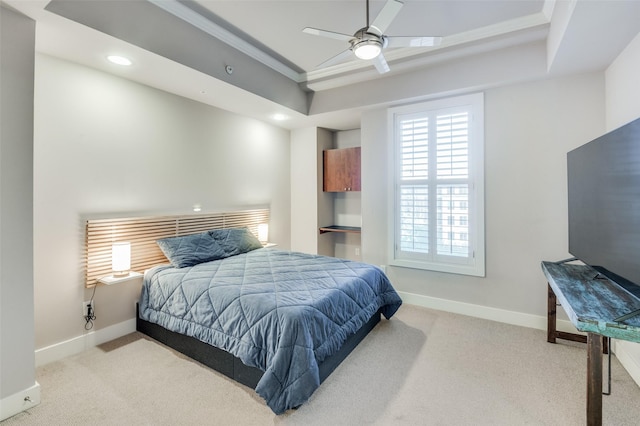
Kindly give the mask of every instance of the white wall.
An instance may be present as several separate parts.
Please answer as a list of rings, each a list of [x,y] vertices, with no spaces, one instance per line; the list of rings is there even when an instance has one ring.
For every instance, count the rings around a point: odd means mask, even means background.
[[[35,334],[36,348],[44,348],[85,334],[81,305],[92,293],[83,287],[81,256],[83,248],[83,217],[88,216],[114,215],[189,214],[194,203],[201,203],[204,213],[256,206],[271,207],[270,239],[288,250],[290,241],[290,131],[240,116],[66,61],[39,54],[36,58],[35,93],[34,190],[34,228]],[[139,295],[140,281],[110,286],[98,286],[95,298],[97,320],[94,331],[134,319],[134,303]]]
[[[606,119],[607,132],[640,117],[640,80],[638,76],[640,72],[640,33],[607,69],[605,74],[606,82]],[[617,341],[615,347],[616,355],[630,373],[636,382],[640,385],[640,344]]]
[[[291,245],[292,250],[313,254],[317,254],[318,246],[318,201],[314,189],[317,185],[318,170],[317,165],[317,127],[292,130],[291,135]]]
[[[640,33],[626,48],[607,69],[605,74],[606,94],[606,123],[607,131],[612,130],[640,117],[640,78],[638,78],[640,70]]]
[[[541,260],[558,260],[569,257],[567,250],[566,152],[602,134],[604,127],[604,73],[592,73],[493,88],[485,91],[485,156],[486,278],[481,278],[388,266],[387,271],[395,287],[401,291],[423,296],[541,317],[546,316],[546,282],[540,267]],[[388,253],[388,228],[390,199],[388,195],[390,146],[387,140],[387,117],[385,108],[366,112],[362,120],[363,188],[362,194],[363,260],[375,264],[386,264]]]
[[[33,90],[35,31],[35,21],[10,10],[0,4],[0,90],[2,94],[0,112],[0,315],[0,421],[38,403],[40,395],[35,376],[33,332],[34,327],[33,284],[33,203],[32,199],[33,167],[32,159],[33,145]]]
[[[315,127],[292,130],[291,135],[291,250],[314,254],[333,255],[333,248],[325,238],[319,234],[319,226],[326,226],[333,216],[333,200],[331,195],[322,191],[323,159],[323,150],[332,148],[332,132],[326,129]]]

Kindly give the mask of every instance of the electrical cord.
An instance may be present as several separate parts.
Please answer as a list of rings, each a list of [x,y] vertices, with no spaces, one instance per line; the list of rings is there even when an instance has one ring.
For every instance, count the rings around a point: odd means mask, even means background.
[[[86,322],[85,325],[85,330],[91,330],[93,327],[93,323],[96,319],[95,311],[93,308],[93,302],[97,286],[95,284],[91,298],[87,307],[87,315],[84,316]]]
[[[89,311],[85,317],[86,322],[85,325],[85,330],[89,330],[93,328],[93,322],[96,318],[96,317],[93,310],[89,305],[87,309]]]

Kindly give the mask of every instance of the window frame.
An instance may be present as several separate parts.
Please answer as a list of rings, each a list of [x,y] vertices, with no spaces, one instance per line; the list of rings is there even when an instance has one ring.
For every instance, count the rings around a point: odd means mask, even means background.
[[[388,123],[390,147],[388,180],[389,211],[388,265],[482,277],[485,277],[485,235],[484,204],[484,93],[475,93],[466,95],[447,98],[388,108]],[[467,110],[470,115],[468,131],[469,135],[468,156],[469,210],[466,218],[468,225],[469,257],[443,256],[432,253],[426,254],[415,252],[400,252],[396,249],[400,243],[399,219],[400,213],[400,177],[401,167],[399,130],[397,126],[397,118],[420,114],[431,114],[458,109]],[[436,204],[433,196],[428,200],[431,206]],[[429,214],[437,219],[437,211]],[[437,181],[429,187],[437,187]]]

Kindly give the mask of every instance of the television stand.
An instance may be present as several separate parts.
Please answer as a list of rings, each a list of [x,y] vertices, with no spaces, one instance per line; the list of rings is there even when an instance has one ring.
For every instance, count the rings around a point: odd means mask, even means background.
[[[617,322],[631,309],[639,309],[640,300],[624,289],[605,277],[599,276],[590,266],[551,262],[542,262],[542,269],[548,281],[549,308],[548,323],[548,341],[554,343],[556,338],[583,341],[584,337],[573,333],[563,333],[555,331],[555,300],[559,301],[577,330],[586,333],[587,353],[587,385],[586,418],[589,426],[602,424],[602,367],[603,337],[640,342],[640,315],[627,318],[625,323]],[[582,339],[572,338],[576,335]],[[553,300],[553,313],[551,306]]]

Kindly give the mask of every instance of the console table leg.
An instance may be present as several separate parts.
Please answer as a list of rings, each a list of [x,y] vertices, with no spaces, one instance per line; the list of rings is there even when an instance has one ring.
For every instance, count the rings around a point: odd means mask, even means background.
[[[552,343],[556,343],[556,313],[557,299],[555,294],[550,285],[548,283],[548,297],[547,336],[547,342]]]
[[[594,333],[587,333],[587,408],[586,413],[588,426],[598,426],[602,425],[602,388],[603,384],[602,373],[602,354],[603,350],[602,336]]]

